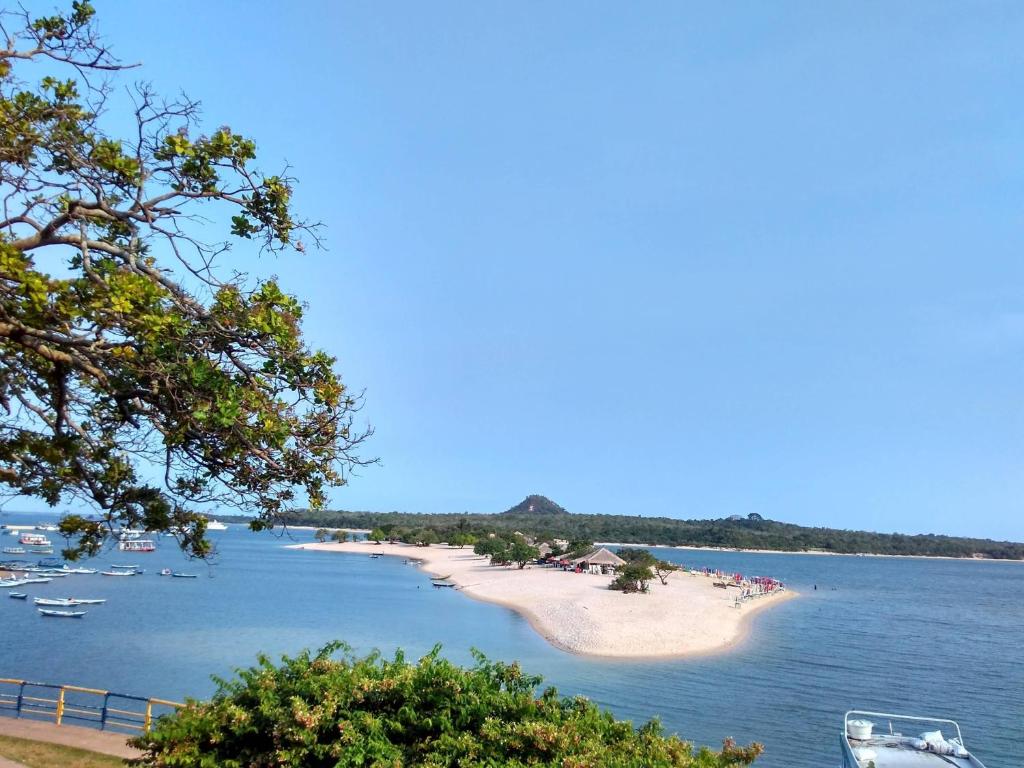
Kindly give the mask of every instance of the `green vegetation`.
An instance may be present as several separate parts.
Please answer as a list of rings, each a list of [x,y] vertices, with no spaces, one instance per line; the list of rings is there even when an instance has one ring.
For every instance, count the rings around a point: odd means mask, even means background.
[[[318,225],[297,218],[292,205],[293,180],[285,174],[262,173],[256,165],[256,143],[226,126],[201,133],[198,104],[185,97],[163,99],[133,73],[127,88],[131,101],[111,98],[125,69],[102,42],[90,3],[76,0],[65,14],[37,17],[17,3],[0,13],[6,46],[0,53],[0,179],[5,201],[0,217],[0,486],[7,493],[88,506],[98,517],[68,516],[60,527],[73,541],[65,557],[97,553],[112,529],[176,530],[183,548],[200,557],[209,553],[202,505],[214,503],[255,512],[254,530],[271,526],[301,498],[314,509],[322,507],[330,487],[344,484],[366,434],[353,426],[359,402],[340,381],[331,356],[307,346],[302,334],[303,303],[272,280],[250,280],[238,271],[218,269],[218,258],[233,245],[246,245],[251,253],[303,252],[319,243]],[[105,114],[106,106],[130,104],[122,114]],[[124,126],[123,136],[108,134],[103,126]]]
[[[299,525],[323,525],[368,528],[378,527],[398,532],[431,528],[443,542],[456,533],[469,533],[480,538],[492,533],[508,534],[517,530],[539,541],[551,542],[556,538],[578,543],[598,541],[632,543],[655,546],[702,546],[783,551],[817,551],[844,553],[1024,559],[1024,543],[934,535],[905,535],[806,527],[763,519],[758,515],[743,518],[708,520],[680,520],[668,518],[615,515],[570,514],[542,497],[530,496],[522,503],[502,514],[427,514],[330,511],[301,511],[290,516],[287,522]],[[532,502],[535,512],[527,511]],[[568,551],[577,551],[573,543]]]
[[[619,567],[615,578],[609,585],[609,589],[622,591],[628,593],[645,593],[649,591],[649,583],[654,577],[654,573],[650,564],[642,560],[636,560]]]
[[[479,555],[490,556],[492,565],[500,565],[513,563],[517,564],[520,569],[524,568],[527,562],[538,559],[540,555],[539,548],[531,544],[520,534],[505,535],[488,536],[476,542],[474,552]]]
[[[219,682],[219,690],[209,702],[192,702],[177,714],[159,720],[153,732],[133,740],[145,752],[139,766],[242,768],[287,765],[311,768],[482,766],[584,768],[737,768],[751,764],[762,750],[760,746],[738,747],[727,740],[721,752],[695,748],[676,736],[665,736],[657,720],[637,729],[582,698],[562,698],[553,687],[538,691],[542,678],[527,675],[516,665],[489,661],[477,653],[473,668],[461,668],[440,657],[437,649],[413,664],[399,652],[392,660],[379,655],[331,657],[340,645],[330,645],[315,655],[305,652],[278,665],[261,656],[257,666],[239,671],[237,679]]]
[[[125,762],[120,758],[66,746],[7,736],[0,736],[0,755],[31,768],[123,768]]]

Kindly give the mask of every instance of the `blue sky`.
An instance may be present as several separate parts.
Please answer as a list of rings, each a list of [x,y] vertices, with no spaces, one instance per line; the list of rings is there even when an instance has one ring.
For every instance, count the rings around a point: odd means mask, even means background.
[[[102,27],[122,59],[143,61],[142,75],[165,93],[182,89],[202,101],[210,129],[225,123],[256,138],[267,169],[286,159],[300,179],[299,208],[328,224],[328,252],[276,259],[250,257],[253,274],[279,274],[288,289],[309,301],[308,336],[336,356],[347,383],[367,391],[365,415],[377,430],[370,450],[383,459],[333,496],[338,508],[415,511],[501,511],[530,493],[544,493],[572,511],[698,517],[751,513],[809,525],[1024,538],[1024,272],[1022,155],[1024,6],[1017,3],[461,3],[184,3],[98,3]]]

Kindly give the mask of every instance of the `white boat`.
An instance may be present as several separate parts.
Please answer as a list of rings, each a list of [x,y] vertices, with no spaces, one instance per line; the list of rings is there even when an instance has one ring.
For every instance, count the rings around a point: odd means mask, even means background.
[[[29,578],[25,578],[21,581],[26,584],[36,584],[49,583],[52,581],[52,577],[33,577]]]
[[[97,569],[83,568],[68,568],[65,566],[62,570],[68,574],[93,574],[97,573]]]
[[[8,554],[25,554],[26,550],[22,547],[4,547],[2,550],[3,553]]]
[[[207,522],[206,527],[208,531],[223,531],[228,529],[227,525],[214,519],[208,519]]]
[[[120,551],[146,553],[156,551],[156,545],[154,541],[150,539],[123,539],[118,542],[118,548]]]
[[[44,616],[52,617],[71,618],[80,618],[86,614],[86,611],[67,611],[38,608],[39,613]]]
[[[127,577],[135,576],[136,572],[132,570],[115,570],[111,571],[101,571],[100,575],[108,576]]]
[[[845,714],[841,743],[844,768],[969,768],[984,768],[983,762],[967,751],[958,723],[948,719],[912,716],[865,711],[851,710]]]
[[[14,579],[0,579],[0,588],[9,588],[23,585],[28,582],[24,579]]]
[[[40,534],[24,533],[19,537],[19,543],[23,545],[31,546],[48,547],[52,546],[52,542],[45,536]]]
[[[42,606],[61,607],[71,607],[79,605],[94,604],[102,604],[107,601],[104,599],[80,599],[70,598],[58,599],[34,598],[34,604]]]

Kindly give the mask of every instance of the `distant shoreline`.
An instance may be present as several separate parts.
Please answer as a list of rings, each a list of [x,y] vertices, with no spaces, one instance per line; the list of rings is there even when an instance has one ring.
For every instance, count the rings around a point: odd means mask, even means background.
[[[668,545],[641,543],[598,542],[598,546],[644,548],[654,548],[748,554],[802,555],[821,556],[887,558],[933,560],[944,560],[970,562],[989,562],[1024,563],[1024,559],[977,557],[961,557],[934,555],[905,555],[874,553],[844,553],[819,550],[785,550],[751,549],[681,545]]]
[[[378,554],[418,561],[419,568],[436,577],[445,579],[469,597],[509,608],[525,618],[534,630],[552,645],[568,652],[589,657],[642,660],[694,657],[733,649],[751,633],[750,617],[757,612],[798,596],[792,591],[763,596],[734,608],[738,590],[714,588],[711,578],[679,572],[670,575],[666,586],[656,579],[651,582],[650,593],[627,595],[606,589],[611,577],[565,572],[551,567],[529,566],[523,569],[489,565],[486,559],[467,550],[438,545],[423,547],[401,544],[375,544],[368,542],[289,544],[288,548],[362,555]]]

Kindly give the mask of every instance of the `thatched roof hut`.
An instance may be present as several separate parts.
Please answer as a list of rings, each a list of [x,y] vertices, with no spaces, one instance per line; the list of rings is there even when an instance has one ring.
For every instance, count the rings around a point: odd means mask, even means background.
[[[614,567],[625,565],[626,561],[621,558],[606,548],[600,547],[585,555],[572,561],[572,565],[580,565],[587,566],[592,565]]]

